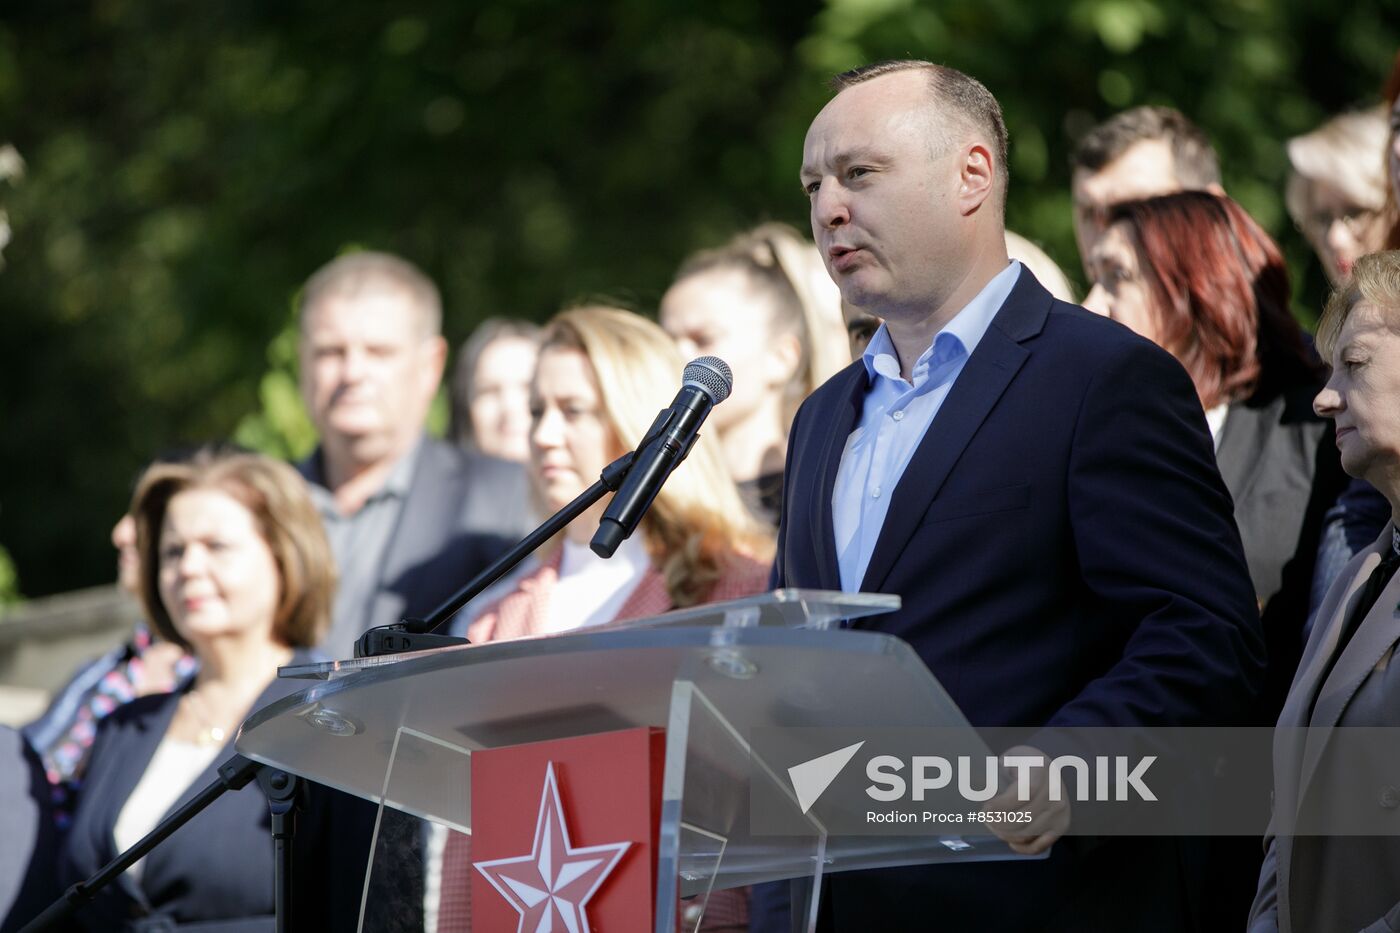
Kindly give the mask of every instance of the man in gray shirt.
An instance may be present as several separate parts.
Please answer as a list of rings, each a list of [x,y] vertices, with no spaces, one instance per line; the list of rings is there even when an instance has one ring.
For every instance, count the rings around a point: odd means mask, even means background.
[[[300,362],[303,400],[322,439],[319,448],[300,466],[321,512],[341,574],[332,627],[323,648],[335,657],[349,657],[356,638],[366,629],[425,614],[460,587],[532,524],[523,470],[513,464],[461,450],[425,436],[424,426],[445,367],[447,346],[441,334],[441,299],[434,283],[411,263],[386,253],[363,252],[344,255],[318,270],[304,286],[300,302]]]

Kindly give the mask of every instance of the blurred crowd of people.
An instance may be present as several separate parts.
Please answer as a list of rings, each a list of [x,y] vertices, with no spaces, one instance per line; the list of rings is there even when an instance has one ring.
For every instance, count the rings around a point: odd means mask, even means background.
[[[275,677],[292,659],[347,658],[366,629],[426,614],[541,520],[585,490],[609,462],[635,446],[677,386],[685,359],[712,353],[733,367],[734,392],[714,413],[685,465],[670,478],[635,534],[607,561],[588,550],[601,502],[453,621],[474,642],[560,633],[760,592],[769,585],[794,413],[818,386],[872,354],[882,319],[842,298],[817,247],[797,230],[767,222],[683,261],[654,313],[594,305],[564,309],[543,322],[491,317],[459,348],[450,376],[451,426],[447,439],[431,438],[424,427],[449,363],[438,287],[407,259],[372,251],[343,254],[309,276],[299,296],[301,390],[320,445],[294,466],[226,445],[155,454],[112,532],[121,586],[141,603],[146,621],[124,645],[82,667],[37,721],[0,742],[7,846],[0,856],[0,929],[15,929],[68,885],[93,873],[211,780],[246,715],[296,687]],[[1291,315],[1290,273],[1275,241],[1226,191],[1210,139],[1182,112],[1147,106],[1117,114],[1082,138],[1072,158],[1074,227],[1089,288],[1083,307],[1119,322],[1179,360],[1194,389],[1233,508],[1268,651],[1267,673],[1256,724],[1309,720],[1299,698],[1299,666],[1364,637],[1370,617],[1316,638],[1390,549],[1376,544],[1400,499],[1400,368],[1400,240],[1400,57],[1379,105],[1340,114],[1288,144],[1287,208],[1336,291],[1315,341]],[[227,795],[199,819],[202,830],[157,849],[78,915],[83,929],[264,928],[274,908],[266,804],[248,793]],[[352,800],[319,794],[297,838],[305,905],[336,883],[359,885],[368,827]],[[1293,929],[1360,929],[1379,898],[1400,899],[1400,886],[1347,898],[1324,845],[1310,842],[1309,866],[1334,887],[1316,907],[1293,907]],[[1244,929],[1262,857],[1257,839],[1235,868],[1210,929]],[[421,897],[432,930],[467,930],[465,892],[439,869]],[[1006,232],[1006,251],[1062,302],[1076,301],[1068,278],[1030,239]],[[1253,928],[1275,929],[1281,843],[1270,843]],[[746,929],[751,919],[743,892],[714,899],[702,929]],[[1364,459],[1337,448],[1344,425],[1382,453]],[[463,836],[436,847],[445,865],[465,865]]]

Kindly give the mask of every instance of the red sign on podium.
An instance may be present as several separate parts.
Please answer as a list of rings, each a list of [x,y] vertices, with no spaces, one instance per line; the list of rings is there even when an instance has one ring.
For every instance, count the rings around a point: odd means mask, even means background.
[[[661,805],[665,741],[664,730],[643,728],[474,752],[471,757],[472,791],[472,929],[477,933],[534,933],[539,929],[590,931],[636,931],[653,929],[656,888],[656,845]]]

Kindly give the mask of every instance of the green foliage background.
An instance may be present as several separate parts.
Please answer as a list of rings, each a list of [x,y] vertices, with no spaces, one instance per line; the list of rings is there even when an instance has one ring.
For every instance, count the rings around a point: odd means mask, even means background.
[[[1286,244],[1306,319],[1321,297],[1321,274],[1284,218],[1284,140],[1348,105],[1374,98],[1400,41],[1396,0],[1068,0],[835,0],[776,4],[750,0],[489,0],[376,4],[314,0],[95,0],[8,4],[0,12],[0,136],[16,144],[29,166],[24,182],[3,193],[15,235],[0,282],[0,530],[29,596],[105,581],[113,574],[107,530],[124,507],[135,472],[160,449],[230,435],[280,455],[300,455],[314,441],[297,401],[290,303],[304,276],[342,249],[358,245],[397,251],[419,263],[443,285],[454,344],[488,313],[542,318],[567,301],[602,294],[650,308],[682,256],[761,219],[807,222],[795,174],[806,124],[825,99],[828,74],[879,57],[920,56],[958,66],[982,78],[1004,104],[1013,142],[1009,226],[1044,244],[1074,277],[1080,275],[1070,230],[1066,161],[1074,138],[1112,111],[1144,102],[1172,103],[1194,116],[1218,143],[1229,189]]]

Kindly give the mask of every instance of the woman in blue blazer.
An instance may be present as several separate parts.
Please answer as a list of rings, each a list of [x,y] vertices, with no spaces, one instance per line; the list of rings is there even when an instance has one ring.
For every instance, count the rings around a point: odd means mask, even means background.
[[[60,860],[65,885],[87,877],[150,831],[161,819],[215,779],[217,767],[229,758],[238,725],[248,714],[299,687],[276,678],[277,667],[303,658],[326,630],[335,584],[334,564],[316,512],[300,478],[289,466],[253,454],[203,452],[186,463],[154,465],[139,482],[133,506],[141,558],[141,598],[159,634],[190,649],[200,662],[199,673],[174,693],[143,697],[118,709],[104,721],[92,752],[85,788]],[[273,930],[273,852],[268,804],[255,787],[224,795],[102,892],[78,916],[84,930],[194,930],[216,933]],[[334,913],[354,908],[329,896],[336,878],[357,889],[363,874],[365,809],[336,794],[314,787],[296,831],[293,902],[295,929],[336,929],[351,921]]]

